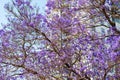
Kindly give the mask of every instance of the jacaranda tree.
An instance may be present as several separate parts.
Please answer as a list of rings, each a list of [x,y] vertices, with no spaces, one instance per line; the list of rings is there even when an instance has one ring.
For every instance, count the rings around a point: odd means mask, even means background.
[[[2,30],[0,30],[0,78],[3,80],[24,80],[22,79],[29,80],[108,80],[120,80],[120,47],[119,49],[120,43],[120,35],[119,26],[116,25],[115,20],[119,19],[119,0],[48,0],[46,7],[47,7],[46,12],[44,15],[41,14],[38,7],[31,4],[31,0],[14,0],[9,3],[5,5],[5,8],[8,13],[8,24],[4,25]],[[101,27],[105,27],[105,30],[101,30]]]

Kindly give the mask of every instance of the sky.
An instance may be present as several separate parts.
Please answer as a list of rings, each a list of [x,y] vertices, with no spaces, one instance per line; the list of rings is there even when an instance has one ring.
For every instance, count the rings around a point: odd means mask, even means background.
[[[7,20],[6,17],[7,13],[5,9],[4,10],[4,5],[12,0],[0,0],[0,29],[2,29],[1,23],[5,24],[6,22],[7,24]],[[43,13],[44,13],[45,7],[47,0],[32,0],[33,5],[36,5],[40,7],[40,11]]]

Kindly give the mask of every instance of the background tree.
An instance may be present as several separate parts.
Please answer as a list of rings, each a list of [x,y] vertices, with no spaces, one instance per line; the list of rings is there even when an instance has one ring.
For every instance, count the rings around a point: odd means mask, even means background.
[[[34,80],[38,79],[43,80],[61,80],[65,79],[70,80],[86,80],[86,79],[90,80],[92,79],[105,80],[110,77],[116,80],[120,78],[119,72],[120,63],[118,60],[120,57],[119,43],[120,39],[119,32],[113,20],[112,13],[112,8],[106,5],[105,1],[103,0],[49,0],[46,6],[47,6],[46,15],[41,15],[38,8],[31,5],[31,0],[16,0],[11,3],[4,6],[9,13],[8,18],[8,24],[4,26],[4,29],[0,31],[1,40],[0,51],[0,59],[1,79],[9,80],[13,79],[24,78],[28,80]],[[107,33],[103,33],[96,31],[100,29],[93,30],[93,28],[102,26],[107,27]],[[119,15],[119,5],[114,4],[119,0],[113,0],[112,3],[116,6],[118,10],[117,15]],[[104,24],[101,22],[107,22]],[[115,69],[119,69],[116,72]],[[111,72],[109,71],[114,70]]]

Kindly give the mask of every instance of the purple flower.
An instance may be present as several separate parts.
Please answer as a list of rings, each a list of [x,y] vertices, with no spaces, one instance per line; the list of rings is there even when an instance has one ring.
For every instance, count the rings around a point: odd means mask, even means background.
[[[32,21],[29,25],[29,26],[34,27],[34,23]]]
[[[25,2],[28,7],[30,4],[30,3],[31,2],[27,1]]]
[[[46,5],[49,9],[54,8],[55,8],[55,2],[51,0],[49,0]]]
[[[82,72],[86,69],[88,68],[85,66],[81,68],[80,69],[81,73]]]
[[[23,4],[22,0],[16,0],[16,2],[17,6],[21,6]]]
[[[4,7],[5,9],[9,9],[9,4],[5,4]]]
[[[51,12],[49,9],[45,11],[47,14],[50,14]]]
[[[0,36],[3,36],[4,32],[4,30],[0,30]]]
[[[83,5],[89,1],[90,0],[78,0],[79,5]]]

